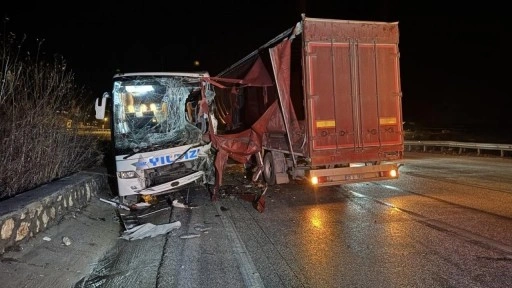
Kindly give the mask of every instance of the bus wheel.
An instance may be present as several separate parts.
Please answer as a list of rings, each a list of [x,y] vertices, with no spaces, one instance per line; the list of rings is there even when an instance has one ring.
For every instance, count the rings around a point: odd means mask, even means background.
[[[263,162],[263,175],[265,182],[269,185],[275,185],[276,183],[275,167],[274,160],[272,154],[272,152],[267,152],[264,157]]]

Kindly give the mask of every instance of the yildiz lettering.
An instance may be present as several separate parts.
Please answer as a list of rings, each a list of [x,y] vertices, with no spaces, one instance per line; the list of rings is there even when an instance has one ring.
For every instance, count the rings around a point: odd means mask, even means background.
[[[184,154],[183,155],[178,153],[178,154],[155,157],[148,159],[149,163],[154,167],[163,165],[168,164],[172,164],[176,159],[181,160],[190,160],[195,159],[198,157],[200,148],[196,148],[196,149],[191,150]],[[147,162],[143,163],[146,164]]]

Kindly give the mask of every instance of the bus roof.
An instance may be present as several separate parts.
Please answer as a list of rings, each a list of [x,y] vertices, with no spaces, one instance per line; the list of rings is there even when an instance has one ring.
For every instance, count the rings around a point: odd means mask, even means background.
[[[201,71],[203,72],[145,72],[127,73],[123,73],[115,74],[112,78],[135,76],[171,76],[192,77],[209,77],[209,73],[205,71]]]

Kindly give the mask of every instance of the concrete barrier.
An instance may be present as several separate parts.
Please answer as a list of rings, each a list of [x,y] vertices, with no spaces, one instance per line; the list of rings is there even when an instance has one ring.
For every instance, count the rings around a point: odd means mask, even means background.
[[[13,249],[25,242],[37,234],[59,223],[64,216],[77,211],[88,205],[92,197],[96,197],[97,193],[108,186],[108,182],[106,169],[100,168],[79,172],[75,174],[18,195],[12,198],[0,202],[0,255],[9,249]]]

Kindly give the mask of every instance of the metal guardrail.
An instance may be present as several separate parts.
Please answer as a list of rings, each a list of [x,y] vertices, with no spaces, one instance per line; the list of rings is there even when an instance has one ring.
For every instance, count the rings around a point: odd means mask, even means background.
[[[79,128],[78,130],[78,134],[85,135],[95,135],[101,137],[102,139],[106,139],[110,138],[110,133],[111,133],[110,129],[92,128]]]
[[[461,154],[467,149],[477,150],[477,155],[481,155],[481,150],[485,150],[500,151],[500,156],[505,158],[505,151],[512,152],[512,144],[506,144],[484,143],[463,142],[447,141],[404,141],[404,145],[407,151],[411,151],[413,146],[422,146],[423,151],[426,152],[428,147],[440,147],[442,151],[445,148],[457,148],[459,149],[458,153]]]
[[[93,128],[79,128],[78,130],[82,132],[86,132],[95,134],[102,133],[110,133],[110,129]]]

